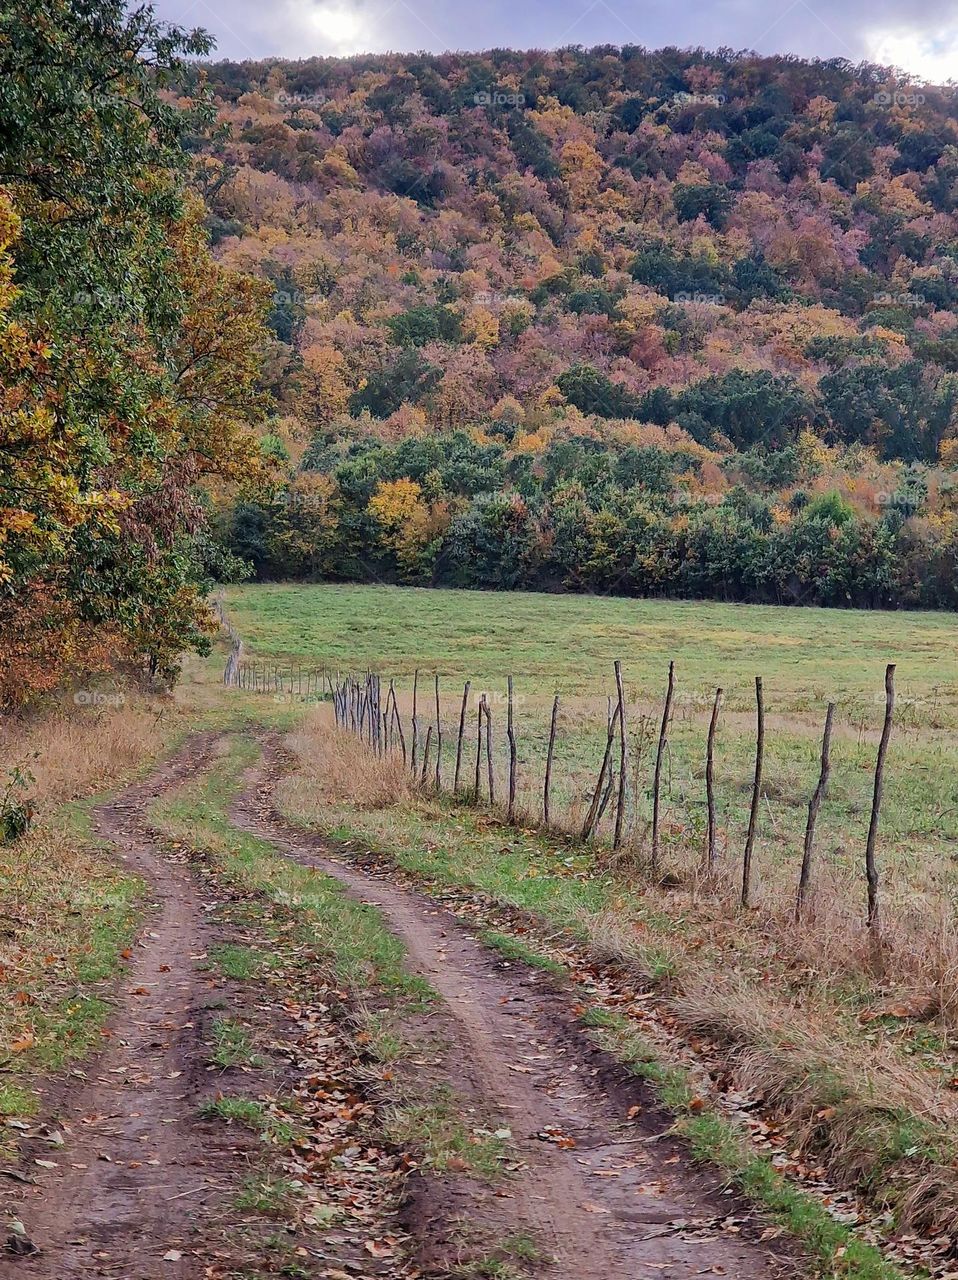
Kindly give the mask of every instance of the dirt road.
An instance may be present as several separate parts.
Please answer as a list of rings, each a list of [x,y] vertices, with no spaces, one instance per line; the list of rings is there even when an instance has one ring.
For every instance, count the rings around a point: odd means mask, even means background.
[[[513,1174],[499,1185],[468,1178],[417,1177],[410,1182],[403,1225],[418,1243],[417,1262],[428,1275],[448,1272],[464,1234],[535,1242],[533,1269],[558,1280],[615,1280],[649,1275],[669,1280],[714,1274],[745,1280],[769,1280],[795,1271],[793,1259],[757,1239],[761,1229],[677,1147],[660,1137],[668,1121],[651,1106],[639,1083],[626,1077],[578,1031],[565,999],[544,977],[507,963],[426,898],[341,860],[320,838],[297,832],[275,816],[270,789],[280,756],[270,741],[264,761],[247,775],[247,790],[230,815],[235,824],[268,840],[287,857],[339,879],[352,897],[375,905],[407,949],[409,966],[438,992],[441,1006],[428,1016],[430,1036],[442,1049],[427,1067],[460,1098],[510,1135],[517,1157]],[[150,777],[96,812],[96,830],[150,886],[154,910],[134,950],[104,1051],[77,1092],[58,1100],[66,1145],[54,1151],[42,1143],[27,1152],[25,1168],[38,1175],[18,1209],[28,1235],[43,1250],[37,1256],[3,1256],[0,1273],[49,1280],[102,1276],[123,1280],[192,1280],[205,1274],[204,1237],[229,1178],[228,1132],[217,1132],[197,1119],[208,1057],[199,1029],[212,982],[202,963],[214,932],[197,878],[156,846],[146,820],[152,800],[216,763],[218,740],[209,734],[196,737]],[[34,1166],[37,1157],[57,1167]]]
[[[299,832],[276,816],[271,803],[271,779],[279,765],[274,742],[264,764],[248,772],[246,793],[230,814],[235,824],[267,839],[288,856],[340,880],[353,897],[376,906],[407,949],[410,967],[440,993],[444,1007],[436,1017],[446,1049],[443,1065],[450,1085],[489,1106],[510,1129],[523,1165],[506,1192],[473,1193],[470,1204],[457,1209],[494,1218],[502,1234],[529,1232],[555,1265],[551,1274],[572,1280],[654,1275],[673,1280],[713,1273],[748,1280],[779,1275],[792,1267],[765,1245],[743,1238],[740,1221],[727,1230],[719,1224],[734,1213],[732,1202],[671,1144],[661,1144],[662,1116],[651,1117],[651,1126],[628,1122],[630,1108],[649,1103],[639,1084],[608,1070],[608,1061],[575,1027],[569,1011],[544,978],[509,965],[469,934],[453,916],[411,891],[343,861],[322,838]],[[424,1199],[415,1229],[423,1240],[436,1240],[448,1214],[458,1211],[433,1189]]]

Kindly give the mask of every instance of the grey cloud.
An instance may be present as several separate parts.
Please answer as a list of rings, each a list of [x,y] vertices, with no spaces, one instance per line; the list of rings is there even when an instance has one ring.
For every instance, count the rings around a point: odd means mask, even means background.
[[[669,45],[755,49],[761,52],[888,61],[931,79],[946,80],[958,73],[958,26],[954,2],[927,0],[905,6],[898,0],[720,0],[680,5],[668,0],[646,3],[623,0],[493,0],[472,4],[442,0],[156,0],[159,16],[186,26],[205,26],[216,38],[219,56],[234,58],[281,56],[292,58],[365,52],[492,48],[552,48],[567,44],[637,43],[653,48]]]

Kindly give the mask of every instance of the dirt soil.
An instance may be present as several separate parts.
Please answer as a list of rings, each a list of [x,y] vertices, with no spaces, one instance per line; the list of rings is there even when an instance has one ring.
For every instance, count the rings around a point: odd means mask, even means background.
[[[198,735],[143,782],[124,790],[118,799],[95,810],[94,832],[115,847],[127,868],[148,882],[152,909],[147,927],[136,943],[118,997],[118,1009],[108,1028],[107,1046],[82,1084],[47,1098],[44,1112],[65,1136],[64,1147],[52,1147],[42,1138],[25,1143],[24,1169],[37,1183],[27,1188],[17,1212],[39,1253],[29,1256],[0,1255],[0,1272],[47,1280],[94,1276],[184,1279],[197,1273],[188,1256],[197,1206],[214,1194],[220,1181],[217,1153],[197,1139],[196,1108],[206,1055],[199,1034],[210,981],[195,962],[204,956],[212,934],[189,872],[161,858],[145,831],[145,813],[156,798],[206,767],[215,747],[214,735]],[[37,1159],[56,1165],[50,1170]]]
[[[265,762],[247,773],[247,790],[230,815],[235,824],[268,840],[292,859],[337,878],[355,899],[375,905],[407,949],[409,968],[426,979],[442,998],[439,1039],[447,1044],[443,1064],[450,1087],[478,1099],[510,1129],[519,1157],[517,1172],[502,1187],[486,1188],[468,1182],[444,1194],[440,1183],[418,1188],[411,1207],[409,1229],[422,1244],[420,1262],[433,1265],[454,1261],[441,1255],[451,1246],[450,1221],[496,1228],[500,1237],[531,1234],[543,1259],[554,1261],[550,1274],[577,1280],[655,1275],[672,1280],[715,1273],[750,1280],[794,1272],[794,1260],[760,1237],[767,1224],[748,1217],[718,1183],[705,1176],[681,1147],[662,1138],[668,1123],[640,1083],[620,1070],[576,1028],[572,1011],[543,975],[506,962],[479,942],[456,918],[418,893],[348,863],[324,838],[299,831],[281,819],[272,805],[272,787],[284,761],[276,739],[268,739]]]
[[[284,824],[273,809],[272,787],[283,760],[277,739],[271,738],[231,816],[236,825],[267,839],[286,856],[337,878],[353,898],[376,905],[408,951],[408,965],[440,994],[440,1008],[427,1018],[439,1056],[421,1064],[480,1115],[510,1133],[516,1156],[512,1174],[496,1182],[419,1173],[408,1182],[403,1226],[417,1242],[417,1262],[427,1274],[445,1274],[471,1256],[469,1243],[532,1237],[539,1254],[533,1269],[563,1280],[609,1280],[648,1275],[670,1280],[713,1274],[744,1280],[767,1280],[797,1271],[794,1255],[762,1235],[767,1224],[752,1216],[667,1136],[668,1122],[643,1086],[592,1045],[578,1027],[568,1000],[543,974],[507,962],[479,942],[454,916],[388,877],[351,866],[325,841]],[[223,1274],[210,1251],[210,1226],[235,1184],[237,1133],[198,1119],[198,1105],[211,1091],[204,1031],[214,979],[203,966],[207,950],[219,938],[202,878],[160,850],[147,824],[153,800],[214,763],[220,740],[203,733],[150,776],[96,811],[96,830],[151,887],[152,912],[125,974],[104,1050],[75,1091],[53,1089],[45,1101],[46,1126],[25,1144],[22,1172],[36,1181],[25,1187],[16,1210],[39,1254],[0,1254],[0,1275],[42,1280],[103,1276],[121,1280],[191,1280]],[[62,1130],[64,1146],[50,1146],[52,1127]],[[309,1274],[345,1276],[320,1265]]]

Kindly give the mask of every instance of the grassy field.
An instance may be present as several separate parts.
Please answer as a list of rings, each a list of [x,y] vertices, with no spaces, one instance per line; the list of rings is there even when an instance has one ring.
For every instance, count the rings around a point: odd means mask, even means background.
[[[314,586],[297,584],[232,587],[227,601],[236,626],[254,654],[356,671],[369,666],[392,676],[410,675],[416,667],[445,676],[500,685],[511,671],[521,693],[586,694],[609,690],[612,660],[622,659],[633,689],[647,694],[661,690],[669,660],[675,660],[682,696],[710,700],[716,684],[722,684],[731,706],[750,704],[754,675],[763,675],[772,710],[814,710],[830,699],[839,702],[844,714],[877,723],[885,664],[897,661],[900,699],[905,706],[921,706],[926,720],[958,718],[958,622],[948,614],[870,612],[563,595],[446,591],[378,586]]]
[[[703,843],[705,822],[704,753],[707,722],[715,686],[725,691],[717,745],[716,782],[725,866],[734,867],[747,823],[754,750],[754,675],[763,675],[768,725],[758,852],[759,875],[777,898],[792,893],[810,793],[815,784],[825,702],[838,702],[831,787],[820,818],[820,846],[828,888],[851,906],[860,894],[860,863],[869,818],[877,733],[883,712],[884,664],[896,661],[898,698],[882,821],[882,853],[886,898],[901,919],[914,924],[951,908],[958,889],[958,865],[952,857],[958,832],[958,627],[949,615],[926,613],[873,613],[521,594],[433,591],[379,587],[269,586],[232,588],[229,610],[252,656],[402,677],[407,713],[411,671],[421,668],[428,708],[434,670],[443,681],[444,768],[449,772],[462,679],[500,695],[493,701],[501,791],[505,766],[503,688],[508,672],[516,679],[520,801],[530,818],[538,817],[552,693],[563,696],[556,755],[556,806],[572,831],[582,819],[604,745],[607,695],[613,691],[612,661],[622,658],[629,706],[633,769],[630,826],[636,846],[647,836],[656,738],[668,661],[676,663],[676,702],[664,777],[666,862],[694,863]],[[466,754],[471,778],[475,746]]]

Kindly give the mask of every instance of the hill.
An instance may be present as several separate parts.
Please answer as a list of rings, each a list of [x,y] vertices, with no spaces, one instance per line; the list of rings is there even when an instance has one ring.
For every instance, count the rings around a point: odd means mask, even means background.
[[[912,85],[888,68],[735,53],[605,48],[212,65],[207,71],[223,129],[201,164],[211,232],[223,261],[273,281],[271,378],[281,406],[272,447],[292,464],[287,503],[233,515],[226,539],[265,576],[369,576],[490,586],[526,585],[834,603],[951,605],[955,513],[951,468],[956,456],[958,372],[958,108],[951,90]]]

